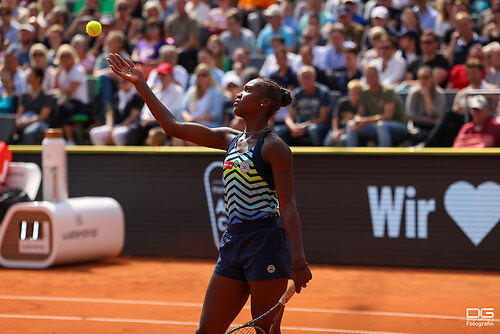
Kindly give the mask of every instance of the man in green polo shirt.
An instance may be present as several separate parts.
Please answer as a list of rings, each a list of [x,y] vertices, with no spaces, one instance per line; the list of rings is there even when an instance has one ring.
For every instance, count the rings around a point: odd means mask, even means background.
[[[346,133],[347,134],[346,143],[347,147],[353,147],[358,146],[358,142],[360,138],[367,141],[376,140],[380,147],[389,147],[393,146],[393,142],[402,140],[408,135],[407,128],[407,120],[401,97],[391,89],[381,85],[379,79],[377,68],[369,64],[365,69],[365,76],[368,87],[362,90],[360,105],[357,116],[347,124]]]

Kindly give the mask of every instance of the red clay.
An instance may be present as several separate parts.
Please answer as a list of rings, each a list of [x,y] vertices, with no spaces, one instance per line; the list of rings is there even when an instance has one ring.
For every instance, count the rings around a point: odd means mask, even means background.
[[[181,334],[194,333],[201,309],[205,289],[216,261],[203,261],[151,258],[121,257],[93,263],[60,267],[41,271],[0,269],[0,333],[172,333]],[[291,299],[285,312],[282,333],[500,333],[500,273],[494,272],[407,269],[311,265],[314,277],[308,288]],[[496,319],[493,327],[468,327],[466,321],[466,308],[492,308]],[[247,307],[235,322],[239,324],[251,319]]]

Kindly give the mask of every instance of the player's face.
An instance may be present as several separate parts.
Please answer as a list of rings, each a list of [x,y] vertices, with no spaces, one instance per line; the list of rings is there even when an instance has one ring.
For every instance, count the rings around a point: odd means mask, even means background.
[[[261,88],[256,80],[252,80],[245,85],[242,90],[236,96],[235,101],[233,105],[235,115],[242,117],[251,113],[256,113],[261,109],[260,106],[262,99],[261,92]]]

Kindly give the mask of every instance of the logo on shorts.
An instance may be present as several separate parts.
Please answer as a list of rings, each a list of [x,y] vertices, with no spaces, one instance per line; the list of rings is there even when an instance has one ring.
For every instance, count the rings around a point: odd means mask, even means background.
[[[269,265],[267,268],[268,273],[272,274],[273,273],[274,273],[276,269],[274,265]]]

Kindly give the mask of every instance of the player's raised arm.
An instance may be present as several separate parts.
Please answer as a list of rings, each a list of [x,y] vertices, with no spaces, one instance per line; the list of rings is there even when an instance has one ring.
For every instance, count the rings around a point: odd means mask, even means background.
[[[188,122],[178,122],[170,111],[165,107],[148,86],[142,73],[138,67],[129,59],[125,60],[119,55],[115,53],[111,53],[108,62],[112,71],[129,82],[133,83],[154,116],[158,122],[168,135],[174,137],[203,146],[226,150],[232,138],[240,132],[229,128],[210,128],[200,124]]]

